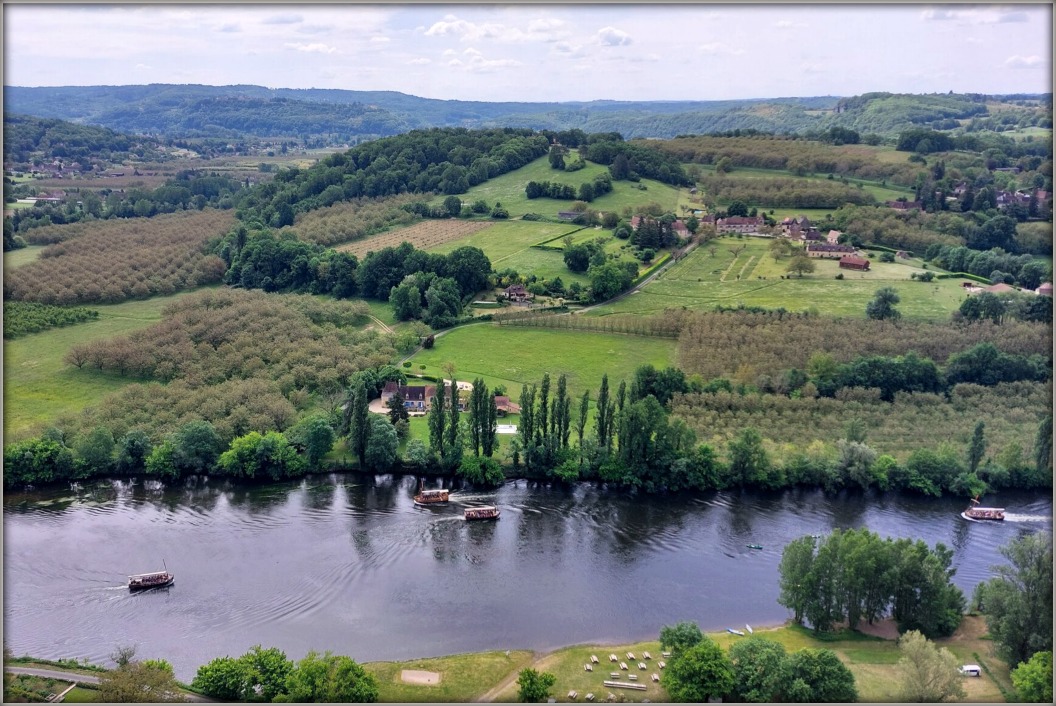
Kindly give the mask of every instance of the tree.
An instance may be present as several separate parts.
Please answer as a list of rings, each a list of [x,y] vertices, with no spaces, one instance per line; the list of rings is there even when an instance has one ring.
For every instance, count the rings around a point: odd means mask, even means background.
[[[412,439],[407,443],[406,452],[406,462],[418,469],[423,469],[429,464],[430,458],[430,452],[425,442],[420,439]]]
[[[228,450],[221,454],[216,464],[217,470],[223,474],[238,478],[262,478],[266,476],[273,480],[299,476],[305,471],[305,460],[300,457],[284,435],[278,432],[272,431],[262,434],[252,430],[247,434],[233,439]]]
[[[307,464],[315,467],[333,447],[336,437],[332,426],[325,416],[316,414],[304,418],[287,431],[286,435],[290,442],[305,452]]]
[[[792,654],[787,661],[788,679],[784,700],[790,702],[857,702],[858,695],[853,674],[832,650],[805,648]]]
[[[999,550],[1010,563],[992,567],[998,575],[982,585],[981,595],[988,628],[1001,654],[1011,665],[1026,661],[1037,651],[1052,651],[1053,641],[1052,616],[1053,606],[1053,555],[1051,539],[1040,534],[1033,534],[1018,538]]]
[[[661,677],[661,683],[672,700],[676,702],[701,703],[706,702],[713,697],[721,697],[730,693],[734,686],[733,669],[729,659],[718,644],[705,636],[701,642],[687,649],[679,655],[672,655],[671,661]]]
[[[183,701],[183,697],[175,680],[171,667],[158,661],[145,662],[135,660],[135,647],[119,647],[111,657],[117,664],[117,668],[100,675],[98,690],[100,701],[113,703],[158,702],[170,703]]]
[[[134,473],[145,468],[146,460],[153,448],[148,435],[142,429],[132,429],[123,436],[118,442],[117,465],[118,470],[125,473]]]
[[[747,702],[772,702],[779,701],[783,690],[787,682],[787,655],[784,646],[775,641],[757,636],[753,636],[745,640],[740,640],[730,647],[729,655],[734,677],[734,693],[741,699]]]
[[[348,421],[348,448],[356,454],[361,468],[366,468],[366,461],[365,456],[371,430],[369,416],[369,400],[365,382],[361,376],[357,375],[352,382],[345,412],[345,416]]]
[[[76,454],[82,464],[94,473],[103,474],[109,470],[112,464],[115,442],[111,431],[104,427],[97,427],[78,440],[75,446]]]
[[[986,443],[984,435],[984,430],[985,426],[984,422],[979,421],[975,427],[972,439],[969,445],[967,455],[969,473],[975,473],[978,468],[986,449]]]
[[[461,459],[462,447],[458,434],[459,418],[459,391],[457,381],[452,373],[450,383],[450,397],[447,410],[449,416],[445,430],[445,439],[444,443],[445,453],[443,459],[448,468],[453,469],[457,466]]]
[[[766,485],[770,474],[772,464],[762,444],[762,438],[758,431],[750,427],[745,429],[728,445],[729,465],[729,472],[732,481],[740,485],[754,485],[761,484]]]
[[[899,638],[898,645],[901,655],[897,665],[900,676],[899,700],[904,702],[927,703],[962,700],[967,696],[962,684],[963,678],[958,668],[961,661],[947,649],[938,647],[917,631],[908,631]]]
[[[389,400],[386,404],[388,410],[388,417],[391,423],[395,425],[399,420],[408,420],[409,416],[403,396],[397,391]]]
[[[676,655],[700,643],[704,637],[699,627],[693,622],[684,621],[672,626],[663,626],[660,631],[659,638],[662,649],[671,651],[672,655]]]
[[[376,702],[378,698],[378,686],[375,677],[367,672],[357,663],[349,657],[341,655],[333,655],[328,651],[321,655],[314,651],[310,651],[305,658],[299,661],[286,679],[286,692],[291,702],[320,703],[335,703],[344,702],[361,703]]]
[[[198,420],[189,422],[178,429],[172,438],[172,460],[178,470],[187,473],[206,473],[211,469],[222,449],[222,442],[213,425],[205,421]]]
[[[443,201],[443,206],[448,215],[452,217],[456,217],[461,213],[462,203],[460,197],[453,195],[449,195]]]
[[[1052,651],[1037,652],[1026,662],[1021,663],[1011,671],[1011,677],[1017,696],[1025,702],[1053,703],[1053,680]]]
[[[895,289],[889,287],[885,287],[878,290],[866,308],[866,314],[869,319],[878,320],[897,320],[901,317],[901,313],[893,306],[900,302],[900,298]]]
[[[432,400],[427,419],[429,430],[430,448],[437,458],[442,459],[445,451],[445,429],[446,423],[444,386],[440,385]]]
[[[263,648],[258,643],[237,660],[242,669],[246,684],[245,695],[251,695],[253,700],[271,701],[286,691],[286,682],[294,667],[284,652],[276,648]]]
[[[1053,465],[1052,459],[1053,418],[1051,414],[1045,417],[1039,425],[1035,441],[1034,450],[1035,465],[1038,475],[1042,476],[1046,474],[1051,475]]]
[[[369,434],[364,453],[365,468],[380,472],[386,472],[393,466],[398,456],[398,436],[394,426],[387,417],[378,415],[371,415],[369,422]]]
[[[556,682],[556,677],[550,672],[539,672],[531,668],[525,668],[519,674],[517,682],[519,687],[519,698],[521,702],[538,702],[546,700],[549,696],[550,690]]]
[[[798,273],[801,279],[804,273],[813,273],[816,269],[815,262],[805,255],[798,255],[793,257],[789,264],[786,268],[786,272],[793,273]]]
[[[421,314],[422,307],[421,302],[422,295],[414,276],[408,275],[401,283],[390,290],[389,301],[396,319],[400,321],[406,321],[418,318]]]
[[[248,685],[244,667],[241,661],[232,657],[227,656],[214,659],[208,663],[199,667],[195,676],[191,683],[192,688],[221,701],[237,701],[247,698],[248,692]]]

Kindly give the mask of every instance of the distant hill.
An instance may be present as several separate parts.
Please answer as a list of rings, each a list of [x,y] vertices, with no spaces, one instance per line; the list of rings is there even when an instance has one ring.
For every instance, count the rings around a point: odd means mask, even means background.
[[[92,169],[93,164],[119,163],[130,158],[155,161],[169,159],[167,152],[157,141],[149,138],[121,134],[109,128],[77,124],[64,120],[5,113],[4,118],[3,158],[5,163],[50,163],[56,160],[66,163],[79,163],[84,170]]]
[[[128,133],[148,133],[174,137],[308,137],[326,137],[328,142],[351,142],[431,127],[521,127],[543,130],[581,129],[587,132],[619,132],[626,138],[669,138],[681,134],[704,134],[740,130],[798,134],[838,126],[892,138],[905,128],[946,121],[949,129],[959,120],[988,116],[987,96],[958,94],[926,95],[872,93],[849,98],[832,96],[712,101],[487,102],[427,99],[391,91],[357,91],[330,89],[275,89],[246,85],[220,86],[155,84],[134,86],[41,87],[4,87],[6,111],[104,126]],[[1051,95],[1041,97],[1051,117]]]

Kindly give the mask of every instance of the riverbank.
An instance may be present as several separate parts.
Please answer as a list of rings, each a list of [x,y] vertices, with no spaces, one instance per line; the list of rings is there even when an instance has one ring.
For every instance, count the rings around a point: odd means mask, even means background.
[[[557,680],[550,694],[559,702],[582,702],[587,693],[593,693],[601,702],[614,692],[630,702],[660,702],[670,700],[661,685],[651,680],[651,675],[663,673],[658,663],[663,659],[658,641],[621,643],[594,643],[569,646],[549,651],[518,650],[478,652],[394,662],[366,662],[362,666],[379,680],[379,701],[388,703],[455,702],[517,702],[517,677],[522,669],[529,667],[554,674]],[[753,626],[755,634],[781,643],[790,653],[807,647],[832,649],[854,674],[862,703],[898,701],[898,650],[894,623],[887,619],[855,631],[843,630],[820,639],[810,630],[794,625]],[[980,678],[965,677],[966,702],[989,703],[1005,702],[1004,692],[1010,692],[1009,666],[994,655],[983,617],[967,615],[954,636],[936,641],[963,661],[987,666]],[[645,690],[612,689],[603,685],[612,670],[622,675],[635,674]],[[705,633],[725,649],[743,638],[724,631]],[[609,661],[612,653],[630,667],[625,671]],[[583,665],[592,663],[591,656],[599,658],[592,671],[586,671]],[[637,669],[638,660],[646,664],[646,670]],[[421,673],[430,673],[431,679],[421,679]],[[627,658],[628,651],[636,655],[634,660]],[[573,699],[567,695],[574,690],[578,695]],[[651,659],[644,659],[644,652],[650,652]]]

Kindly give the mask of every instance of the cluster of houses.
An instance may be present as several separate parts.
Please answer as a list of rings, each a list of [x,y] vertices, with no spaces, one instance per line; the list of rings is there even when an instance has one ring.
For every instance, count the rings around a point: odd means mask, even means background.
[[[404,400],[404,406],[412,416],[425,415],[431,408],[437,396],[437,385],[400,385],[393,381],[386,383],[382,391],[381,398],[382,403],[387,405],[392,398],[398,393]],[[515,403],[507,396],[495,395],[497,415],[503,417],[509,414],[519,414],[521,410],[519,405]],[[457,382],[458,390],[458,407],[460,411],[466,411],[466,394],[472,390],[472,385],[465,382]],[[444,399],[450,399],[450,382],[444,381]]]

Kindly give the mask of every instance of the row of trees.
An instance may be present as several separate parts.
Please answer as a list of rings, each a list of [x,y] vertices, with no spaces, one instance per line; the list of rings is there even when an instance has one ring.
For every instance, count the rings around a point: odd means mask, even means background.
[[[703,634],[695,623],[684,622],[660,628],[661,647],[671,652],[670,662],[661,677],[661,684],[674,702],[704,703],[717,699],[751,702],[854,702],[859,698],[854,676],[833,651],[826,649],[804,648],[789,654],[781,643],[759,636],[752,636],[737,642],[726,652],[713,640]]]
[[[12,339],[53,328],[67,326],[96,319],[99,315],[99,311],[82,307],[61,307],[33,302],[5,301],[3,305],[3,339]]]
[[[701,175],[696,181],[712,203],[738,201],[755,204],[764,208],[838,208],[844,204],[871,205],[877,201],[873,195],[859,186],[852,186],[836,180],[806,180],[789,177],[774,177],[766,178],[748,177],[742,178],[721,174],[713,176]]]
[[[816,632],[829,632],[836,624],[846,621],[853,629],[861,619],[870,623],[891,613],[902,631],[917,630],[929,637],[949,636],[959,626],[966,604],[964,596],[951,580],[955,572],[951,567],[953,553],[939,542],[932,550],[922,541],[884,539],[866,529],[834,532],[820,540],[807,536],[793,541],[784,548],[780,565],[780,604],[788,608],[797,624],[809,623]]]
[[[589,203],[596,198],[612,191],[612,180],[609,174],[603,173],[596,176],[591,182],[582,182],[577,190],[573,185],[547,181],[541,182],[529,181],[525,189],[526,197],[530,200],[543,197],[547,198],[565,200],[577,200]]]
[[[277,702],[308,703],[377,702],[379,694],[377,679],[349,657],[326,652],[322,654],[312,651],[296,663],[288,659],[284,652],[276,648],[266,648],[256,645],[238,658],[219,657],[200,667],[191,683],[191,687],[219,701]]]
[[[978,275],[1002,282],[1014,283],[1027,289],[1036,289],[1041,283],[1052,279],[1052,267],[1028,254],[1014,255],[998,248],[982,251],[963,246],[955,246],[935,244],[925,249],[925,258],[939,267],[957,273],[963,272]]]

